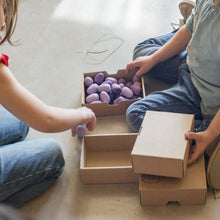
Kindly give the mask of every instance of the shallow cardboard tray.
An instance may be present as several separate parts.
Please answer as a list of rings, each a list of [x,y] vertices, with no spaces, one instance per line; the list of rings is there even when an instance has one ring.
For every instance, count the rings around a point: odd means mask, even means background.
[[[188,131],[192,131],[194,128],[194,115],[188,114],[184,114],[164,112],[146,111],[145,117],[141,126],[140,133],[138,136],[131,154],[132,156],[133,167],[135,173],[155,175],[181,178],[184,177],[187,168],[187,164],[188,156],[189,152],[190,142],[185,139],[184,133]]]
[[[181,178],[164,177],[160,176],[142,175],[140,177],[139,185],[140,199],[142,205],[165,205],[169,203],[177,203],[181,205],[204,205],[206,201],[207,186],[206,181],[206,173],[205,168],[204,157],[203,156],[197,161],[188,167],[185,178],[179,179]]]
[[[120,134],[98,135],[88,135],[83,138],[81,153],[80,170],[83,182],[86,184],[103,183],[121,183],[138,182],[139,178],[139,175],[134,173],[132,167],[131,158],[130,154],[137,136],[134,132],[133,134]]]
[[[97,134],[95,135],[102,134],[115,134],[128,133],[132,133],[132,129],[129,126],[125,115],[114,115],[112,116],[97,117],[96,120],[96,126],[94,130],[92,131],[88,131],[87,129],[87,135],[92,135]]]
[[[105,71],[92,72],[88,73],[84,73],[82,76],[82,86],[81,101],[81,105],[84,106],[85,106],[93,110],[97,117],[106,116],[118,115],[122,115],[125,114],[127,109],[129,105],[138,100],[139,99],[132,99],[124,101],[122,101],[118,104],[114,105],[114,104],[101,103],[91,104],[85,102],[86,94],[86,89],[84,83],[84,78],[88,76],[94,78],[94,76],[98,73],[102,72],[105,76],[106,77],[108,76],[113,77],[118,79],[120,78],[124,78],[130,81],[132,81],[133,76],[135,75],[136,71],[131,71],[127,74],[126,74],[124,69],[122,70],[118,70],[116,74],[109,74]],[[141,77],[142,91],[142,97],[145,97],[145,92],[144,81],[143,77]]]

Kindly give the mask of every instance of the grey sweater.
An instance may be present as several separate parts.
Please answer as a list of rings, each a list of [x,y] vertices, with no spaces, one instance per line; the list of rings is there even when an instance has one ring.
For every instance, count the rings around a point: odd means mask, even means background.
[[[187,63],[191,72],[191,77],[193,82],[195,86],[198,90],[202,99],[201,104],[201,108],[204,118],[213,118],[216,113],[220,107],[220,6],[215,5],[214,0],[197,0],[196,5],[191,15],[187,20],[186,25],[188,29],[192,36],[191,40],[188,45],[187,50],[188,54],[187,59]]]

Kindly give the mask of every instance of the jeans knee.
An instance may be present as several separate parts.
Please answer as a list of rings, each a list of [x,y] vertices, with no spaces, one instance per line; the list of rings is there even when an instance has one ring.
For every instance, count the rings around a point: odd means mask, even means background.
[[[138,132],[142,121],[141,121],[136,108],[132,105],[130,106],[129,106],[126,112],[126,118],[128,123],[130,127],[134,132]]]
[[[154,44],[149,43],[143,44],[141,43],[137,45],[134,50],[133,55],[133,60],[134,60],[139,57],[142,56],[148,56],[152,54],[157,50],[158,50],[158,46],[152,45]]]
[[[64,161],[63,154],[60,144],[55,140],[51,138],[47,138],[47,140],[48,144],[47,142],[48,148],[50,153],[60,161],[63,163]]]
[[[131,122],[133,117],[132,114],[132,110],[131,106],[129,106],[126,112],[126,118],[129,124],[131,123],[129,122]]]
[[[50,159],[50,162],[52,162],[52,166],[57,169],[57,171],[53,176],[53,177],[57,177],[61,175],[62,172],[65,165],[65,161],[64,159],[62,150],[60,144],[58,142],[51,138],[47,138],[47,146],[43,146],[47,149],[47,155]]]

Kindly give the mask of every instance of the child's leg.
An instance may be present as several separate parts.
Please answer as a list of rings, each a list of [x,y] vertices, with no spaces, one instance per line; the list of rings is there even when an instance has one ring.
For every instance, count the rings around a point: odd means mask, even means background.
[[[4,108],[2,107],[0,107],[0,146],[13,143],[24,140],[28,133],[29,129],[29,127],[21,121],[14,116]]]
[[[186,21],[191,14],[192,10],[195,6],[195,2],[190,0],[182,0],[179,4],[179,8],[181,13],[183,17],[183,19],[180,19],[180,24],[184,25],[186,22]]]
[[[179,54],[161,63],[156,66],[150,71],[147,73],[149,77],[150,76],[167,81],[168,81],[172,83],[176,83],[178,79],[179,74],[178,73],[179,66],[186,60],[186,51],[184,51]],[[135,59],[138,57],[143,56],[147,56],[154,53],[156,51],[174,36],[177,30],[173,32],[168,34],[153,38],[148,39],[140,43],[135,47],[133,55],[133,59]]]
[[[21,205],[25,202],[39,195],[50,187],[57,179],[61,174],[63,170],[64,164],[64,160],[62,152],[59,144],[52,139],[46,138],[40,139],[23,141],[12,144],[2,146],[0,149],[0,162],[1,166],[0,179],[0,200],[4,203],[12,205],[17,207]]]
[[[182,0],[179,4],[179,8],[181,15],[182,13],[183,18],[179,19],[179,23],[178,24],[174,23],[171,23],[172,26],[175,30],[176,28],[177,27],[182,27],[185,23],[186,25],[186,22],[191,13],[193,8],[194,8],[195,4],[195,1],[187,0]]]
[[[183,64],[180,69],[180,77],[178,83],[169,89],[162,91],[153,92],[144,98],[136,102],[129,106],[126,113],[127,120],[130,126],[134,132],[138,132],[144,118],[146,111],[150,110],[154,111],[158,111],[171,112],[180,113],[195,114],[196,119],[202,120],[202,114],[201,116],[200,106],[201,98],[198,92],[194,86],[191,80],[189,71],[186,65],[187,64]]]
[[[210,186],[215,189],[220,189],[220,171],[219,173],[220,167],[220,136],[218,136],[208,147],[205,153],[206,158],[207,162],[207,179],[209,186]]]

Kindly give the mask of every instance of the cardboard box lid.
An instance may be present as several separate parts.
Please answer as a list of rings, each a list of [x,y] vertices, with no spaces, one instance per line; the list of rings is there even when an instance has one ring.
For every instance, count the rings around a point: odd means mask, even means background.
[[[190,114],[185,114],[165,112],[147,111],[141,127],[139,136],[138,136],[131,154],[133,159],[134,171],[138,173],[169,176],[178,177],[183,177],[184,175],[188,158],[188,152],[190,143],[185,139],[184,134],[185,132],[193,130],[194,122],[194,115]],[[181,173],[175,172],[175,169],[182,169]],[[169,169],[170,173],[168,172],[166,175],[166,169]]]

